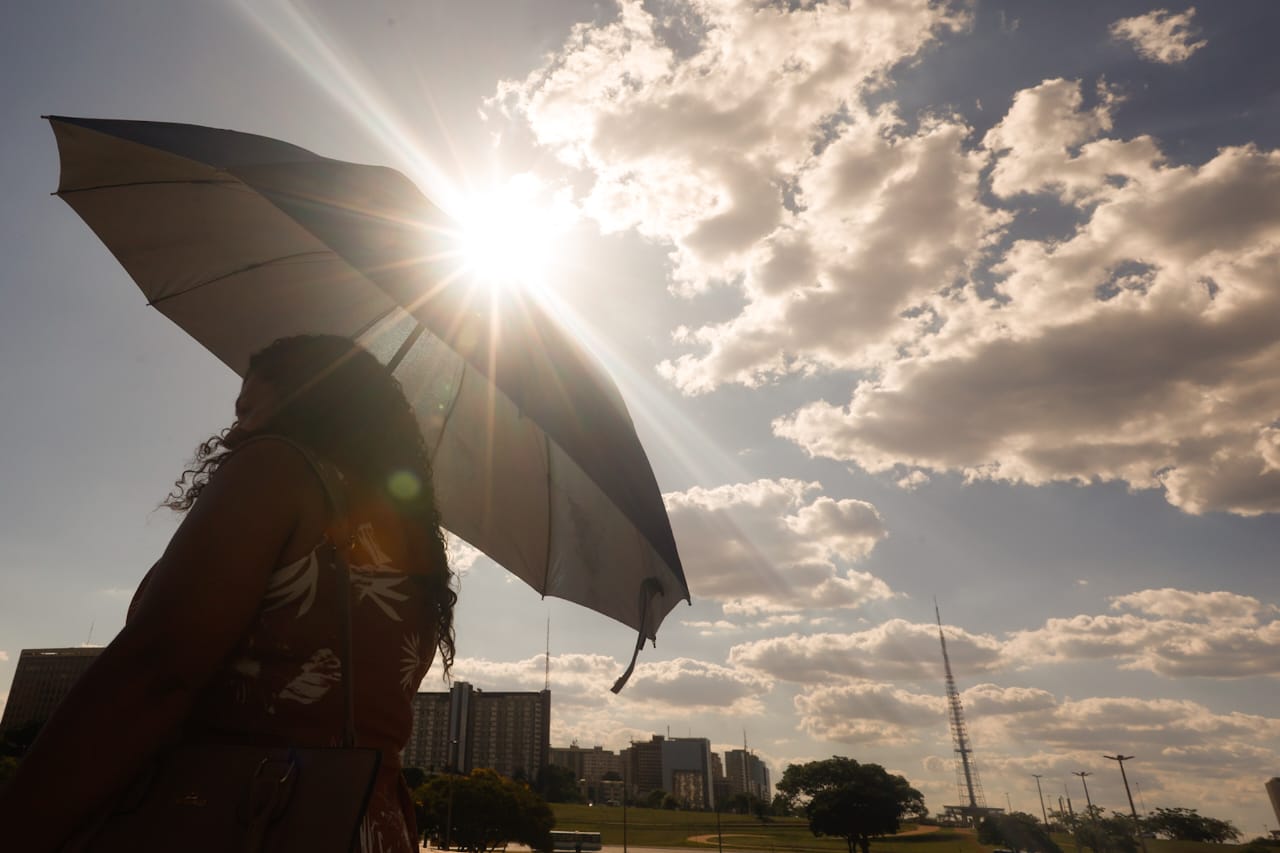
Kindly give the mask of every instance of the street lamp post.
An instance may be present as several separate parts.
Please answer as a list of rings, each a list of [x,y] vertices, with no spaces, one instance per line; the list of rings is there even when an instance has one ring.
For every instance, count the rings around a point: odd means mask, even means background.
[[[1073,774],[1081,778],[1082,783],[1086,797],[1087,808],[1089,809],[1090,820],[1092,818],[1092,804],[1087,785],[1086,777],[1093,774],[1091,772],[1085,771],[1073,772]]]
[[[1147,850],[1136,808],[1132,797],[1124,768],[1124,761],[1133,759],[1134,755],[1126,756],[1118,753],[1115,755],[1104,755],[1103,757],[1108,759],[1117,761],[1119,765],[1134,823],[1134,828],[1139,840],[1143,853],[1147,853]]]
[[[1043,795],[1040,780],[1042,778],[1042,774],[1032,774],[1036,781],[1039,798],[1042,809],[1042,815],[1047,829],[1049,826],[1049,822],[1047,816],[1047,811],[1045,807]]]

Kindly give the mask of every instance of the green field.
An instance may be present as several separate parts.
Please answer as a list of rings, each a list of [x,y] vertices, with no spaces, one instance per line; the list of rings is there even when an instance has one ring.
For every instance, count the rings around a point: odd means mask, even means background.
[[[725,850],[792,851],[810,853],[848,853],[844,839],[815,838],[802,818],[773,818],[767,823],[743,815],[720,815]],[[716,851],[716,819],[713,813],[661,810],[633,807],[627,809],[626,839],[628,844],[640,847],[682,847]],[[980,853],[983,849],[970,833],[947,828],[926,834],[897,836],[872,845],[872,853]],[[600,831],[605,845],[621,845],[623,841],[623,809],[616,807],[553,804],[558,829]],[[705,841],[690,840],[701,836],[711,836]],[[905,832],[916,828],[907,824]]]
[[[797,853],[848,853],[844,839],[815,838],[802,818],[773,818],[767,823],[741,815],[721,815],[724,850],[743,851],[785,851]],[[715,815],[710,813],[664,810],[633,807],[627,809],[626,844],[641,847],[679,847],[717,851]],[[904,824],[902,834],[874,841],[871,846],[872,853],[988,853],[994,848],[978,843],[972,830],[920,827]],[[605,845],[623,845],[623,809],[618,807],[553,804],[558,829],[600,831]],[[1231,853],[1237,846],[1148,839],[1148,853]],[[1074,846],[1067,835],[1054,835],[1065,853],[1074,853]],[[693,840],[701,836],[710,836],[704,841]]]

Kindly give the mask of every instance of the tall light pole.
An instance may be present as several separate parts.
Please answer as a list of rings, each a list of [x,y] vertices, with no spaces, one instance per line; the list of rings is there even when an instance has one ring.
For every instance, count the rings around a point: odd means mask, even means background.
[[[1036,781],[1039,798],[1042,809],[1042,815],[1047,829],[1049,825],[1047,814],[1044,802],[1043,794],[1040,781],[1042,774],[1032,774]]]
[[[1080,777],[1083,785],[1086,797],[1086,801],[1090,816],[1092,819],[1092,805],[1091,800],[1087,786],[1086,777],[1093,773],[1086,771],[1073,772],[1073,775]]]
[[[1139,819],[1124,769],[1124,761],[1134,759],[1133,755],[1125,756],[1118,753],[1115,755],[1104,755],[1103,757],[1108,759],[1117,761],[1119,765],[1127,796],[1131,809],[1131,813],[1134,820],[1134,828],[1139,840],[1143,853],[1148,853],[1143,836]]]

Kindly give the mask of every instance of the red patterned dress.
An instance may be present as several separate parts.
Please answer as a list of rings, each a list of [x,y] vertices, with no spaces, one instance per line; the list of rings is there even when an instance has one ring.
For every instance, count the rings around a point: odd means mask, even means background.
[[[186,737],[277,745],[340,746],[345,706],[340,680],[341,622],[327,544],[323,542],[301,559],[275,570],[251,627],[199,696],[184,731]],[[425,590],[409,575],[396,569],[379,546],[371,524],[356,527],[356,544],[350,556],[349,595],[352,623],[356,745],[380,749],[382,762],[359,837],[360,853],[416,853],[419,847],[412,803],[400,770],[399,754],[411,731],[413,697],[433,658],[435,637]]]

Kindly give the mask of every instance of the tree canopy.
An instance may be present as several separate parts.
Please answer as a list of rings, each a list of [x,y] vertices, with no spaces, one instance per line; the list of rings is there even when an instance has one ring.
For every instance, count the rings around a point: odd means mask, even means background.
[[[992,814],[984,818],[978,829],[978,840],[982,843],[1003,847],[1016,851],[1031,851],[1031,853],[1061,853],[1061,849],[1052,839],[1047,828],[1032,815],[1020,811],[1007,814]]]
[[[904,816],[926,814],[923,797],[904,777],[889,773],[879,764],[861,764],[851,758],[836,756],[830,759],[787,766],[776,788],[790,808],[801,807],[815,836],[841,837],[846,840],[850,853],[854,853],[855,845],[864,853],[868,853],[872,838],[897,832]]]
[[[421,830],[434,838],[437,845],[448,843],[450,847],[470,853],[483,853],[510,842],[526,845],[535,850],[550,850],[550,832],[556,822],[548,804],[525,784],[503,777],[489,769],[476,769],[468,776],[446,774],[436,775],[413,792]]]
[[[1195,809],[1179,808],[1158,808],[1142,821],[1144,829],[1160,837],[1173,840],[1220,843],[1237,840],[1240,836],[1240,831],[1230,822],[1200,815]]]

